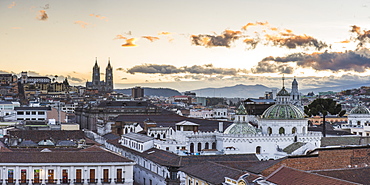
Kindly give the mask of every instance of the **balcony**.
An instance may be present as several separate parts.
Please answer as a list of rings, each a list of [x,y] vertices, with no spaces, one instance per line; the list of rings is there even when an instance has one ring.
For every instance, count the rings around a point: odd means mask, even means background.
[[[101,181],[103,184],[106,183],[111,183],[111,178],[102,178]]]
[[[125,182],[125,178],[117,178],[119,179],[115,178],[114,177],[114,182],[117,183],[124,183]]]
[[[75,179],[73,180],[74,184],[83,184],[84,183],[84,179]]]

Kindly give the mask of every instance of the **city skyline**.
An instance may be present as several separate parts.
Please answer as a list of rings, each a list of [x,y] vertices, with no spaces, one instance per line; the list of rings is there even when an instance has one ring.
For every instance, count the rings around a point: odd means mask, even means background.
[[[283,74],[288,78],[297,77],[301,87],[310,88],[352,83],[365,83],[369,82],[370,52],[368,46],[370,35],[369,25],[370,15],[369,11],[370,1],[336,1],[336,3],[316,1],[305,2],[299,1],[200,1],[108,1],[51,1],[0,1],[0,16],[9,18],[0,20],[0,33],[2,57],[0,59],[2,65],[1,72],[18,74],[22,71],[29,71],[30,75],[53,76],[58,75],[60,80],[65,77],[73,84],[83,85],[87,81],[91,81],[92,70],[96,57],[100,67],[104,69],[110,59],[113,69],[115,88],[124,88],[139,85],[149,87],[168,87],[182,91],[210,87],[220,87],[241,84],[251,85],[260,84],[272,87],[281,87],[281,78]]]

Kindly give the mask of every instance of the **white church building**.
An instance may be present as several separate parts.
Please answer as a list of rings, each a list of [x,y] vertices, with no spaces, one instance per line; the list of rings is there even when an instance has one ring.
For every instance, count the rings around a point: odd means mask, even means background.
[[[261,160],[276,159],[289,155],[283,149],[296,142],[301,143],[300,148],[295,150],[292,154],[304,154],[308,151],[320,146],[322,137],[321,133],[315,132],[308,132],[308,119],[304,117],[303,110],[295,105],[300,105],[300,95],[298,91],[298,82],[294,79],[292,86],[292,93],[290,93],[283,87],[277,94],[276,99],[276,103],[267,109],[259,118],[248,114],[243,104],[241,104],[236,112],[234,123],[224,130],[221,121],[218,131],[212,132],[204,132],[198,131],[198,124],[187,121],[176,123],[175,129],[170,127],[164,128],[148,128],[147,136],[157,136],[166,133],[166,138],[161,138],[154,141],[154,147],[165,150],[171,151],[180,155],[204,155],[227,154],[241,154],[256,153]],[[257,127],[251,125],[250,123],[257,123]]]

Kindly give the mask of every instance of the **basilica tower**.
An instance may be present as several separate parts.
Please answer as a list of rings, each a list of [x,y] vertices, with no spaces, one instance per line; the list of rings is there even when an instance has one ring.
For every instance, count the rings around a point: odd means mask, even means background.
[[[110,58],[108,61],[108,64],[106,68],[105,80],[106,84],[106,91],[109,92],[113,91],[113,72],[112,68],[110,64]]]
[[[97,63],[97,58],[95,64],[93,68],[92,81],[93,86],[99,86],[100,82],[100,68]]]

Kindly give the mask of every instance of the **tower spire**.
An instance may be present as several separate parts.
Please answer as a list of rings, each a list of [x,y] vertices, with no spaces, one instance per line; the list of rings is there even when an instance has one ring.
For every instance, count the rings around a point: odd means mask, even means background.
[[[283,85],[283,89],[285,87],[284,82],[285,78],[284,77],[284,73],[282,79]]]

